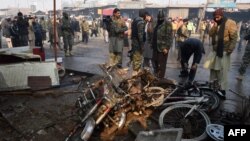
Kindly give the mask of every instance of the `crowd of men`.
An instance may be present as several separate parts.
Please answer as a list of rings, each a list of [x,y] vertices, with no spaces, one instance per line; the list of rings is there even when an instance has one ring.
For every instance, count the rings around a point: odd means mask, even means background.
[[[249,40],[250,34],[249,26],[246,28],[247,23],[240,26],[233,20],[224,16],[224,12],[223,9],[217,9],[213,14],[214,19],[210,20],[201,20],[198,30],[200,37],[198,38],[192,38],[191,35],[194,31],[195,25],[187,19],[177,18],[178,19],[167,18],[163,10],[159,10],[155,22],[153,17],[145,10],[140,10],[138,17],[134,18],[129,28],[125,26],[125,22],[121,17],[120,10],[116,8],[113,13],[108,31],[110,42],[109,50],[110,54],[109,65],[117,65],[118,67],[122,67],[122,46],[123,48],[127,30],[131,30],[131,50],[128,52],[131,59],[133,72],[132,75],[136,75],[142,67],[150,67],[153,69],[155,76],[160,79],[164,79],[166,70],[167,60],[170,49],[173,45],[174,40],[178,51],[177,59],[180,63],[182,68],[179,76],[187,78],[187,85],[194,81],[196,72],[199,64],[202,58],[202,54],[205,54],[204,41],[209,37],[209,43],[212,47],[212,51],[208,52],[209,56],[205,62],[204,67],[210,70],[210,80],[218,80],[223,94],[226,94],[226,90],[228,89],[228,74],[230,67],[231,54],[235,48],[238,41],[240,36],[243,37],[239,39]],[[250,62],[249,43],[247,43],[245,53],[243,57],[243,61],[239,70],[238,80],[242,80],[247,66]],[[190,68],[188,62],[193,54],[193,61]]]
[[[24,15],[20,11],[17,16],[4,18],[1,22],[1,25],[2,37],[6,42],[8,48],[17,47],[29,46],[34,47],[39,47],[43,48],[44,41],[48,41],[50,43],[50,47],[53,47],[54,45],[65,52],[66,57],[73,56],[72,49],[74,42],[79,42],[81,37],[82,42],[88,43],[88,37],[93,35],[97,36],[99,24],[98,25],[98,20],[94,19],[91,23],[91,26],[84,17],[77,19],[73,16],[69,16],[65,11],[62,17],[57,17],[55,23],[53,17],[46,20],[44,17],[39,18],[35,16],[28,15]],[[56,28],[54,31],[54,26]],[[91,30],[91,34],[89,33]],[[56,24],[56,26],[53,25]]]
[[[112,66],[116,65],[117,67],[122,68],[123,57],[122,53],[124,47],[131,46],[128,55],[130,57],[133,71],[132,75],[136,75],[142,67],[152,68],[155,76],[161,79],[165,78],[166,67],[169,51],[175,42],[175,47],[178,51],[177,60],[181,66],[180,77],[186,77],[188,83],[192,83],[195,78],[195,75],[203,54],[205,53],[204,42],[207,38],[209,43],[212,47],[212,51],[208,53],[208,58],[205,62],[206,68],[210,70],[210,80],[218,79],[221,86],[222,91],[224,95],[227,88],[228,79],[228,72],[230,68],[230,56],[236,46],[237,41],[239,43],[238,50],[240,51],[242,47],[242,40],[250,40],[250,24],[241,22],[237,24],[234,20],[225,17],[223,9],[217,9],[213,14],[214,19],[210,20],[202,19],[198,26],[193,20],[185,19],[181,17],[175,18],[167,18],[163,10],[159,10],[157,17],[154,17],[145,10],[141,9],[138,16],[133,19],[128,19],[122,18],[120,9],[114,8],[112,16],[107,16],[100,20],[94,19],[91,25],[87,22],[85,18],[78,19],[71,17],[65,12],[63,12],[63,17],[54,22],[53,18],[45,21],[43,17],[39,19],[33,16],[24,16],[20,11],[14,19],[7,18],[1,23],[1,27],[3,35],[6,40],[8,47],[31,46],[38,46],[43,48],[43,44],[46,39],[46,32],[49,32],[49,41],[52,47],[54,45],[65,51],[65,57],[72,56],[72,52],[74,40],[79,41],[81,36],[83,42],[88,45],[89,36],[97,35],[101,26],[103,29],[104,42],[109,43],[109,54],[108,65]],[[250,60],[250,45],[248,41],[245,51],[237,79],[242,80]],[[197,31],[200,35],[198,39],[191,37],[191,34]],[[188,62],[192,55],[194,56],[190,69]],[[61,42],[61,37],[63,40],[63,49]],[[129,45],[129,37],[131,40],[131,45]],[[211,63],[206,63],[206,61]]]

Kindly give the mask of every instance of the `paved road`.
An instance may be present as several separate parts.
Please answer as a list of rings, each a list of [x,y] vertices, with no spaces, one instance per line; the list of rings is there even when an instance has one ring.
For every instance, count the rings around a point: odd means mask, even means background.
[[[76,99],[80,94],[78,93],[71,93],[63,94],[62,91],[66,91],[75,90],[75,85],[72,85],[72,81],[68,82],[68,80],[73,80],[71,76],[67,76],[61,81],[64,86],[61,91],[49,91],[41,94],[34,93],[29,91],[11,95],[0,94],[0,109],[1,113],[0,120],[0,136],[4,139],[13,141],[18,140],[26,140],[22,135],[25,134],[26,138],[36,141],[57,140],[61,140],[64,138],[75,123],[74,119],[69,116],[71,116],[72,108]],[[63,51],[58,50],[58,56],[63,58],[64,65],[68,69],[83,71],[89,73],[100,73],[97,66],[99,64],[105,63],[108,58],[108,44],[104,42],[103,37],[92,37],[87,45],[80,42],[75,45],[73,50],[74,56],[65,58],[63,52]],[[236,49],[232,55],[232,62],[229,74],[229,87],[237,92],[241,93],[243,95],[249,95],[250,87],[249,88],[250,77],[247,75],[242,82],[238,82],[235,78],[240,64],[243,51],[238,53]],[[166,73],[166,77],[180,81],[179,72],[180,67],[176,59],[176,49],[172,47],[168,60]],[[221,105],[221,109],[225,109],[232,112],[239,112],[240,102],[236,102],[229,100],[224,100]],[[209,77],[209,71],[203,68],[203,60],[198,69],[196,79],[206,81]],[[52,58],[54,53],[52,47],[51,49],[46,41],[45,43],[46,57],[47,59]],[[123,64],[125,68],[128,59],[126,56],[128,48],[124,48],[124,57]],[[240,100],[236,96],[229,92],[227,92],[227,99],[233,99]],[[205,43],[206,55],[208,54],[210,48],[207,43]],[[92,77],[90,81],[96,80],[97,79]],[[249,74],[249,68],[246,74],[248,74]]]

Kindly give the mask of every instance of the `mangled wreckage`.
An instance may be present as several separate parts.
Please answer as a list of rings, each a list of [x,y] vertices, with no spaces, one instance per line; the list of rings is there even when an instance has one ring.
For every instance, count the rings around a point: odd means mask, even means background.
[[[143,70],[136,75],[127,79],[124,70],[113,67],[108,68],[103,65],[99,65],[106,74],[104,78],[96,82],[92,85],[85,91],[81,97],[79,97],[76,103],[77,109],[77,113],[80,117],[81,121],[69,135],[65,140],[71,140],[74,138],[80,138],[85,141],[89,139],[95,127],[96,126],[102,124],[103,130],[102,134],[110,137],[114,136],[115,132],[123,128],[129,124],[133,119],[133,115],[140,115],[145,114],[146,116],[149,112],[147,110],[148,108],[160,106],[163,102],[165,97],[173,91],[174,87],[173,88],[174,82],[170,80],[163,83],[159,81],[151,74],[149,70]],[[170,85],[163,85],[167,83]]]
[[[182,86],[173,80],[165,79],[157,79],[149,70],[143,69],[138,74],[129,77],[127,71],[118,68],[114,66],[112,67],[107,67],[104,65],[100,65],[101,69],[105,72],[105,76],[100,80],[91,85],[84,91],[82,96],[77,99],[76,106],[76,112],[81,121],[71,132],[66,139],[67,141],[76,139],[88,141],[96,126],[102,127],[101,137],[108,137],[110,141],[120,130],[128,129],[129,124],[135,120],[139,121],[143,127],[147,128],[147,121],[150,116],[153,115],[156,109],[162,110],[158,118],[159,128],[165,129],[168,128],[183,128],[182,139],[186,139],[189,141],[198,140],[202,140],[207,137],[206,128],[211,122],[208,116],[205,112],[210,112],[219,107],[219,99],[210,88],[206,87],[200,83],[195,83],[189,86]]]

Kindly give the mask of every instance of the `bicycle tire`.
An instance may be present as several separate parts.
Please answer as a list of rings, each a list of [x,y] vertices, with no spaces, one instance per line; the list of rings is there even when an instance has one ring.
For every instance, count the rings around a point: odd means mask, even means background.
[[[93,118],[91,117],[88,119],[83,123],[82,122],[82,126],[77,128],[76,130],[69,139],[66,140],[68,141],[84,141],[82,140],[86,141],[89,140],[89,139],[91,136],[95,127],[95,122]]]
[[[220,105],[220,99],[216,93],[216,91],[215,93],[212,89],[208,88],[199,88],[201,93],[201,95],[208,97],[208,101],[207,102],[202,104],[200,108],[201,109],[206,112],[212,112],[216,110]]]
[[[159,124],[161,128],[183,128],[183,132],[182,141],[199,141],[203,140],[207,138],[206,127],[211,123],[209,118],[207,114],[206,113],[202,111],[197,109],[192,112],[185,120],[184,117],[193,106],[192,105],[184,104],[177,104],[168,107],[162,111],[159,117]],[[172,121],[168,122],[165,120],[170,119],[170,121],[172,117]],[[203,123],[203,128],[202,126]]]

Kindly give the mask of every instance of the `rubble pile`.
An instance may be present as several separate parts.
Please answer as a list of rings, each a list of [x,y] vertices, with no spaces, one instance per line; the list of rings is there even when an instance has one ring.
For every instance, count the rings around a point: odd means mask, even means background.
[[[95,83],[88,87],[76,103],[78,109],[77,112],[82,122],[88,122],[87,118],[93,118],[95,122],[94,128],[97,124],[99,130],[101,131],[101,137],[109,139],[113,137],[117,134],[122,132],[124,133],[128,132],[128,127],[130,123],[136,121],[140,121],[141,125],[145,128],[147,128],[147,119],[152,113],[155,107],[157,107],[163,104],[164,99],[173,91],[174,87],[174,82],[169,80],[160,81],[148,70],[145,69],[140,71],[137,75],[129,77],[124,77],[128,75],[124,71],[115,67],[111,68],[106,68],[105,66],[101,66],[106,75],[102,79],[95,82]],[[88,127],[82,127],[85,128],[90,128]]]

